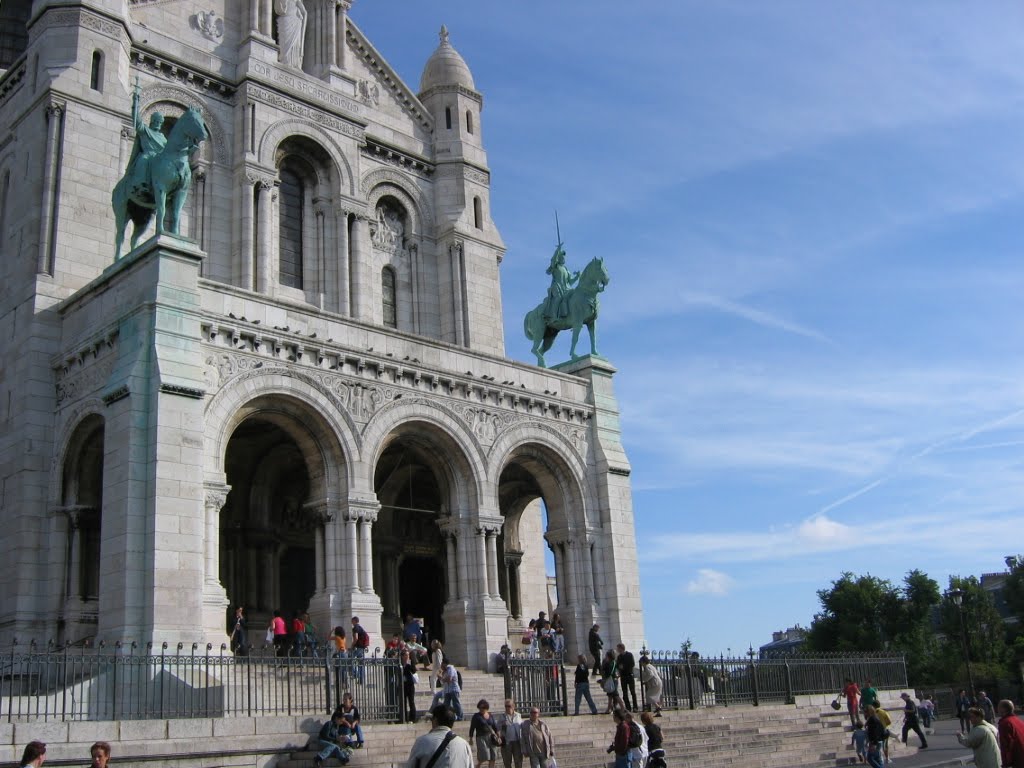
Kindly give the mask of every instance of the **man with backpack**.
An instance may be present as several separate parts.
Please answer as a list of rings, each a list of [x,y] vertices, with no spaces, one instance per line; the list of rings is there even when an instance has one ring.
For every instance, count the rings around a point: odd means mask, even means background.
[[[352,644],[351,655],[357,659],[364,659],[370,644],[369,636],[365,629],[361,626],[359,616],[353,616],[351,620],[352,626]],[[360,684],[365,683],[365,668],[362,662],[357,662],[355,670],[355,674]]]
[[[451,729],[455,721],[454,711],[442,704],[433,708],[431,712],[432,730],[416,739],[406,764],[407,768],[472,768],[473,763],[472,751],[468,742],[456,735]]]
[[[616,728],[614,739],[607,751],[616,755],[614,768],[640,768],[641,763],[636,762],[635,757],[642,744],[643,738],[639,732],[639,725],[633,722],[630,714],[621,709],[615,708],[612,713]]]

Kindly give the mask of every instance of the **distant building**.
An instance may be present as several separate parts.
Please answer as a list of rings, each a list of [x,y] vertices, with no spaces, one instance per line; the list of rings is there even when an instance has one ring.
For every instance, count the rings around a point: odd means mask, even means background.
[[[799,652],[802,648],[806,639],[807,630],[797,625],[782,631],[777,631],[772,634],[772,642],[759,647],[759,657],[762,659],[794,654]]]

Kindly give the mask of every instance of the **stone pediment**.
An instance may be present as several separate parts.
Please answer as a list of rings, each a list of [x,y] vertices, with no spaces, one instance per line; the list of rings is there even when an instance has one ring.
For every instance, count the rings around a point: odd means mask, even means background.
[[[394,109],[403,113],[411,119],[421,138],[427,138],[433,127],[433,119],[427,109],[350,18],[347,27],[347,41],[349,60],[358,64],[351,69],[357,77],[355,97],[374,108],[386,107],[390,103]]]

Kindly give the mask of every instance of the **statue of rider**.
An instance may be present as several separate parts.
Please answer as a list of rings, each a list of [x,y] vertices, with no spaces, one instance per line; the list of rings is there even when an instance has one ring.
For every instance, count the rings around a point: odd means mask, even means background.
[[[557,320],[566,314],[563,300],[574,284],[578,281],[580,273],[576,272],[571,274],[565,266],[565,252],[560,242],[551,258],[550,264],[546,271],[551,277],[551,282],[544,305],[543,312],[545,320],[549,322]]]
[[[140,193],[151,194],[150,190],[141,188],[145,185],[146,173],[136,175],[140,169],[144,169],[149,159],[162,151],[166,144],[167,140],[161,130],[164,120],[163,114],[155,111],[151,117],[149,127],[143,122],[139,107],[140,97],[140,87],[137,80],[132,99],[132,115],[136,135],[133,147],[124,176],[131,180],[132,187]]]

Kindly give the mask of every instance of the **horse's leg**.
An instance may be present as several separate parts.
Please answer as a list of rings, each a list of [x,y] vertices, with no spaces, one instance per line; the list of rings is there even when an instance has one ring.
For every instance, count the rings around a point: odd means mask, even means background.
[[[155,203],[156,229],[155,234],[158,236],[164,233],[164,221],[166,212],[167,190],[162,183],[158,183],[155,178],[152,184]]]
[[[112,197],[112,201],[115,218],[115,261],[119,260],[121,256],[121,250],[123,246],[124,235],[127,222],[127,202],[119,200],[120,183],[115,189]]]
[[[180,215],[187,197],[187,188],[183,186],[176,190],[173,194],[169,231],[174,234],[180,234]]]
[[[570,351],[571,359],[575,360],[580,357],[576,353],[576,348],[579,336],[582,326],[581,324],[574,324],[572,328],[572,337]]]
[[[598,354],[596,344],[596,318],[593,318],[586,323],[589,333],[590,339],[591,355],[597,356]]]

